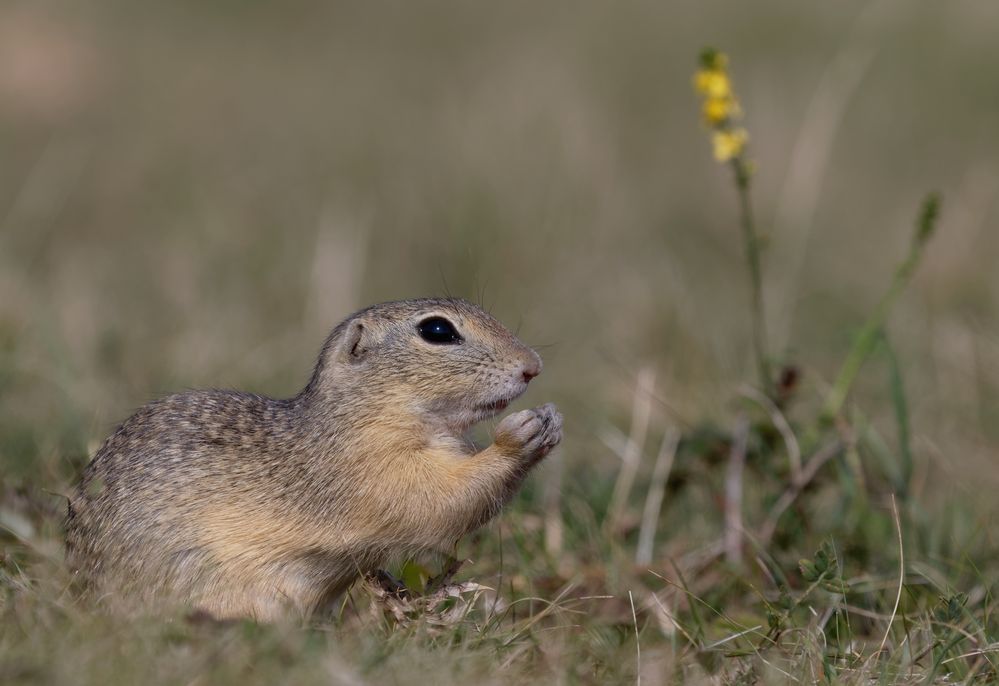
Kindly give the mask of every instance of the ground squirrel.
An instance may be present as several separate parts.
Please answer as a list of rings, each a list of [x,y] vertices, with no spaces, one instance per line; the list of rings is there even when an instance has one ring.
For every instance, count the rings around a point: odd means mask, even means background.
[[[498,424],[492,445],[476,453],[462,435],[473,424],[502,412],[543,369],[540,357],[491,316],[465,300],[421,299],[378,304],[350,316],[329,334],[307,386],[293,398],[279,400],[241,392],[211,390],[180,393],[147,404],[120,425],[97,452],[70,501],[67,523],[67,557],[70,567],[101,597],[145,601],[174,598],[219,618],[250,617],[269,621],[293,611],[307,615],[325,607],[361,574],[375,569],[388,559],[424,551],[453,549],[458,539],[491,519],[516,491],[528,471],[560,441],[562,418],[552,404],[511,414]]]

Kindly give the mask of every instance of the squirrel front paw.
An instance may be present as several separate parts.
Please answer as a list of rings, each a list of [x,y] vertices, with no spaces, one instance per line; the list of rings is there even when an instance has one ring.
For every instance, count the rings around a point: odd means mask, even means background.
[[[563,419],[553,403],[548,403],[540,407],[518,412],[505,417],[496,429],[494,441],[497,446],[506,451],[516,454],[530,466],[544,457],[561,441]]]

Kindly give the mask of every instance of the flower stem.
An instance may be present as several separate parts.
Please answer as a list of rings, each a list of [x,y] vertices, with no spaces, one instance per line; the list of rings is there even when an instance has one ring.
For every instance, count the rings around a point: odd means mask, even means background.
[[[768,397],[773,397],[773,381],[768,354],[767,334],[762,284],[762,275],[759,239],[756,232],[750,197],[750,186],[751,174],[746,162],[740,155],[731,161],[737,186],[740,210],[740,222],[743,234],[750,279],[753,346],[757,369],[762,390]]]

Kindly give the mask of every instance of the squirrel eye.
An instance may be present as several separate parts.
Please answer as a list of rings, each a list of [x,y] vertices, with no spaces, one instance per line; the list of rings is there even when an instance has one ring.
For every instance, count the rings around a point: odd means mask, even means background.
[[[447,319],[440,317],[431,317],[424,320],[418,324],[417,329],[420,335],[425,341],[435,344],[454,344],[461,343],[463,340],[453,325]]]

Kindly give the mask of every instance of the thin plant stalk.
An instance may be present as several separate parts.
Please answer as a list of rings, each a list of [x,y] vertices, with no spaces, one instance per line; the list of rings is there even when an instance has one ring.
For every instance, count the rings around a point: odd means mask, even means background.
[[[745,160],[740,156],[731,160],[738,193],[740,218],[750,279],[753,345],[758,375],[762,390],[768,397],[772,397],[772,384],[773,380],[768,353],[768,342],[762,283],[762,275],[760,242],[756,230],[750,195],[750,187],[751,173]]]

